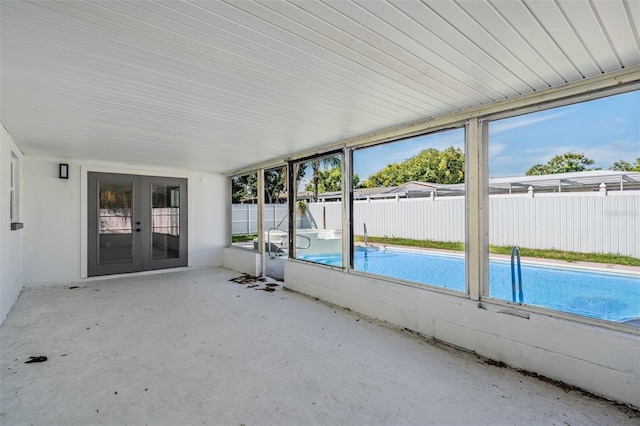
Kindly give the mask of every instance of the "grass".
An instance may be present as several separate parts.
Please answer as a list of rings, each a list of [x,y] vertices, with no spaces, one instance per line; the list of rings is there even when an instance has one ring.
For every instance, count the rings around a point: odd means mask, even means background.
[[[544,249],[534,249],[519,247],[521,256],[526,257],[549,259],[561,260],[569,262],[577,262],[575,261],[634,266],[640,266],[640,259],[632,257],[615,254],[583,253]],[[382,237],[368,237],[368,242],[372,243],[435,249],[441,249],[457,251],[464,251],[465,247],[464,243],[458,242],[449,242]],[[512,246],[495,246],[491,245],[489,248],[490,253],[496,254],[511,255]],[[363,236],[356,236],[354,241],[361,242],[365,241]]]
[[[615,264],[631,266],[640,266],[640,259],[623,255],[607,253],[587,253],[571,252],[549,249],[538,249],[520,248],[521,256],[561,260],[569,262],[577,262],[575,261]],[[512,247],[508,246],[490,246],[490,253],[499,254],[506,254],[510,255]]]
[[[459,251],[464,251],[465,247],[464,243],[458,242],[428,241],[430,240],[417,240],[400,238],[378,237],[368,237],[368,242],[373,243],[393,245],[415,247],[425,248],[440,249]],[[363,242],[365,239],[361,236],[356,236],[354,241]]]
[[[257,239],[257,234],[249,234],[247,235],[236,235],[232,236],[232,242],[244,242],[253,241],[256,237]]]

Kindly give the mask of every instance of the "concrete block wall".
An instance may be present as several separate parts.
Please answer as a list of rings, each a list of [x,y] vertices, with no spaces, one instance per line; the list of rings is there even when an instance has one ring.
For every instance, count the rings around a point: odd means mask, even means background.
[[[507,364],[515,368],[531,371],[553,379],[562,381],[614,400],[640,407],[640,336],[597,326],[531,312],[522,312],[523,316],[504,313],[506,307],[429,290],[387,282],[368,277],[297,261],[288,261],[285,266],[285,287],[312,296],[445,342]]]

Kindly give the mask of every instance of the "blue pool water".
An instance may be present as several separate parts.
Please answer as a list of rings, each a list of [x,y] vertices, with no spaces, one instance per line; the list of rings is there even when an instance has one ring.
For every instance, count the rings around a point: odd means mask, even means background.
[[[640,317],[640,277],[631,275],[610,274],[570,268],[556,268],[522,263],[523,303],[590,317],[620,322]],[[355,266],[356,270],[418,283],[465,292],[465,283],[464,258],[460,256],[428,253],[408,250],[397,250],[357,249],[354,254]],[[490,296],[499,299],[512,301],[511,263],[500,261],[491,261],[489,266]],[[299,257],[302,259],[334,266],[341,266],[341,255],[315,255]]]

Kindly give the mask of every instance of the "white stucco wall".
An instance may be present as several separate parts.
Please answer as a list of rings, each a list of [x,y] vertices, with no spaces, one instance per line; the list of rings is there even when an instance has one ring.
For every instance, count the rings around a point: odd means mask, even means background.
[[[11,157],[12,152],[16,155],[20,163],[24,166],[24,156],[2,124],[0,122],[0,324],[4,320],[17,298],[23,286],[23,244],[25,229],[11,230],[10,222],[10,197]],[[19,178],[20,195],[24,195],[24,180],[20,171]],[[22,199],[19,199],[20,212],[24,212]],[[20,221],[25,222],[24,217],[20,216]]]
[[[290,261],[285,264],[285,287],[348,308],[352,310],[440,340],[512,366],[568,383],[609,398],[640,407],[640,336],[531,312],[524,312],[529,318],[504,313],[505,307],[428,290],[397,284],[297,261]]]
[[[222,250],[225,244],[225,205],[218,200],[225,198],[225,179],[223,175],[184,171],[152,168],[129,164],[32,156],[25,156],[24,175],[26,188],[24,200],[24,220],[31,225],[24,231],[24,285],[75,282],[86,276],[86,193],[86,174],[90,171],[188,178],[189,226],[189,254],[188,263],[190,267],[218,266],[222,265]],[[69,163],[69,180],[58,179],[58,163]]]

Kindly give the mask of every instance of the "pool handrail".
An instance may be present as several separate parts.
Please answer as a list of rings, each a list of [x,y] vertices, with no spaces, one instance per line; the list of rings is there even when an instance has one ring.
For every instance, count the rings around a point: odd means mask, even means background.
[[[511,253],[511,266],[512,288],[512,300],[515,304],[516,300],[515,272],[514,255],[517,256],[517,264],[518,278],[519,290],[518,297],[519,303],[523,303],[522,275],[521,272],[521,258],[520,251],[518,246],[513,246]]]
[[[281,229],[277,227],[271,227],[267,232],[267,251],[268,255],[272,258],[274,257],[271,248],[272,248],[271,243],[271,231],[277,230],[279,231],[288,232],[288,231]],[[308,237],[304,235],[296,234],[296,236],[307,240],[307,246],[305,247],[297,246],[296,244],[296,249],[307,249],[311,247],[311,239]],[[277,256],[277,249],[275,253]]]
[[[285,231],[277,227],[271,227],[267,232],[267,252],[269,256],[269,257],[273,258],[274,257],[272,253],[271,246],[271,238],[270,240],[271,235],[271,231],[276,230],[283,231]],[[277,249],[275,254],[277,255]]]
[[[307,249],[311,247],[311,239],[308,237],[304,235],[298,234],[296,232],[296,237],[299,237],[307,240],[308,244],[306,247],[301,247],[296,245],[296,249]]]

